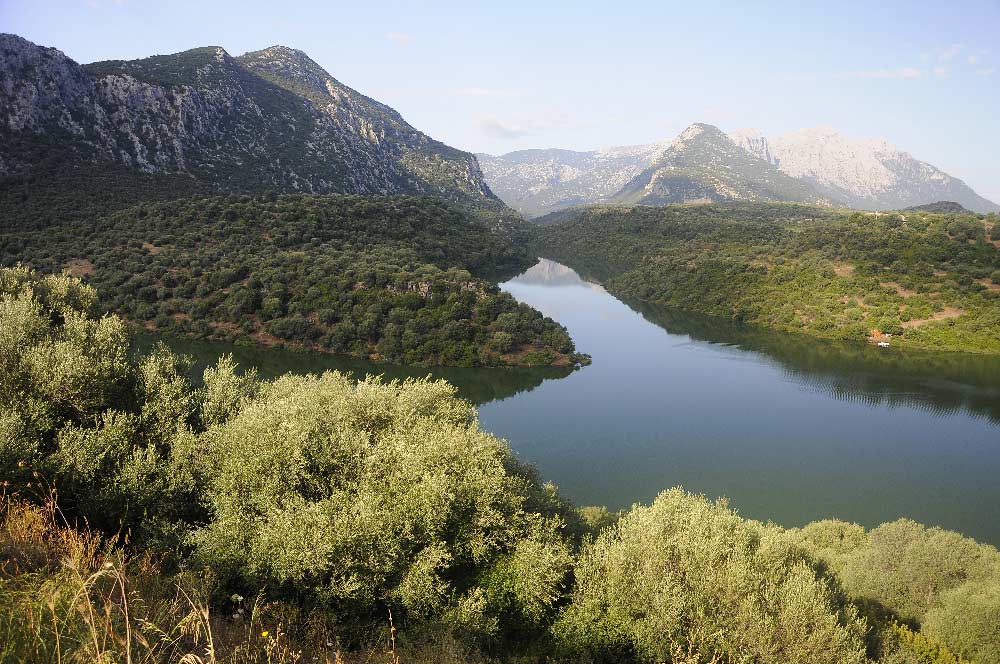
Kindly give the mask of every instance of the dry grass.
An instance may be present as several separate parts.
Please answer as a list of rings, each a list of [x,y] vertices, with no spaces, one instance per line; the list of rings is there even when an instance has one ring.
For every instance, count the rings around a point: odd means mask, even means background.
[[[64,267],[65,271],[75,277],[84,278],[88,277],[94,274],[96,269],[91,261],[84,259],[72,259],[66,263]]]
[[[837,261],[833,263],[833,269],[835,274],[840,277],[849,278],[854,276],[855,272],[855,266],[845,262]]]
[[[123,543],[85,528],[70,527],[51,496],[40,505],[0,493],[0,661],[114,664],[145,664],[173,662],[184,664],[291,664],[310,662],[333,664],[390,664],[467,661],[461,649],[444,644],[412,648],[399,654],[394,626],[390,625],[382,644],[346,655],[337,645],[336,630],[323,616],[307,615],[291,605],[232,597],[234,616],[223,616],[210,604],[211,579],[189,573],[165,574],[159,557],[149,552],[129,554]]]
[[[902,327],[907,328],[914,328],[932,322],[949,319],[957,318],[967,313],[963,309],[951,306],[945,306],[942,310],[934,313],[930,318],[920,319],[914,319],[901,323]]]
[[[988,291],[1000,291],[1000,284],[994,282],[989,278],[983,278],[981,279],[977,279],[976,281],[985,287]]]
[[[884,288],[893,289],[900,297],[907,298],[917,295],[915,291],[906,288],[897,282],[888,281],[879,283]]]

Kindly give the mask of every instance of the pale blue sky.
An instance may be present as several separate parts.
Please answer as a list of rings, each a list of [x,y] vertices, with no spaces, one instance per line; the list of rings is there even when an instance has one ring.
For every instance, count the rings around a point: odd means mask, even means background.
[[[963,179],[986,197],[1000,202],[1000,0],[976,2],[686,2],[434,2],[306,2],[99,0],[0,0],[0,29],[61,50],[79,62],[170,53],[200,45],[221,45],[233,55],[279,43],[304,50],[339,80],[399,110],[409,122],[438,139],[466,150],[499,153],[527,147],[590,148],[666,140],[696,120],[715,124],[726,130],[755,126],[768,134],[827,124],[851,136],[881,137]]]

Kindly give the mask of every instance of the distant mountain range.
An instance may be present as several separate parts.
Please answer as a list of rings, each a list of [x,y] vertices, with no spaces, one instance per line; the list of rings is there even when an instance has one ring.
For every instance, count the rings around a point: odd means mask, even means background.
[[[303,52],[279,45],[233,58],[220,47],[207,47],[132,61],[106,61],[81,66],[56,49],[41,47],[15,35],[3,34],[0,43],[0,176],[55,177],[76,166],[75,175],[120,167],[147,174],[182,176],[177,182],[193,182],[212,192],[274,191],[280,193],[429,194],[470,206],[505,209],[489,188],[474,156],[436,141],[409,125],[396,111],[340,83]]]
[[[831,201],[825,198],[804,181],[785,174],[771,163],[743,149],[715,126],[698,123],[690,126],[675,140],[655,157],[651,165],[631,180],[609,200],[613,203],[656,205],[687,202],[752,201],[758,202],[789,201],[830,205]]]
[[[727,135],[709,124],[692,124],[672,142],[586,152],[559,150],[525,150],[498,156],[477,154],[490,187],[502,200],[528,217],[536,217],[576,205],[596,203],[659,204],[699,201],[794,201],[876,210],[905,208],[947,199],[976,212],[1000,211],[1000,206],[978,195],[962,182],[882,141],[849,139],[828,128],[797,131],[772,140],[751,129]]]
[[[742,130],[731,135],[734,141],[756,156],[773,164],[789,175],[807,182],[826,196],[854,208],[878,210],[911,207],[939,201],[954,201],[975,212],[1000,211],[1000,206],[980,196],[963,182],[879,139],[854,139],[846,137],[828,126],[795,131],[770,139],[753,130]]]
[[[133,199],[179,197],[195,193],[298,193],[411,194],[440,197],[510,226],[519,222],[504,202],[530,218],[587,203],[660,204],[690,201],[792,201],[870,209],[895,209],[948,200],[980,213],[1000,209],[956,179],[882,141],[849,139],[827,128],[804,130],[771,139],[749,129],[727,135],[712,125],[694,124],[671,142],[592,151],[526,150],[501,156],[473,155],[438,142],[408,124],[396,111],[340,83],[303,52],[279,45],[233,58],[218,46],[130,61],[106,61],[81,66],[56,49],[41,47],[15,35],[0,34],[0,209],[13,209],[22,216],[56,208],[51,198],[62,194],[67,215],[82,207],[65,201],[88,196],[132,204]]]
[[[498,157],[486,154],[476,155],[492,190],[513,208],[532,218],[575,205],[604,201],[618,192],[653,161],[670,143],[621,147],[588,152],[554,149],[525,150],[513,152]]]

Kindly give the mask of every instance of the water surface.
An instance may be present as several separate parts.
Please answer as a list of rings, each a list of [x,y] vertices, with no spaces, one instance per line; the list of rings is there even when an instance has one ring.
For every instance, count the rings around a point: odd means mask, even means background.
[[[840,517],[870,526],[903,516],[953,529],[1000,545],[1000,359],[962,354],[907,353],[859,344],[840,344],[739,326],[730,322],[636,303],[631,307],[557,263],[544,261],[502,287],[567,326],[578,347],[593,356],[594,364],[558,381],[546,381],[531,391],[479,407],[484,427],[510,440],[512,447],[577,502],[623,508],[635,501],[648,501],[664,488],[677,485],[712,496],[726,496],[743,515],[793,526],[824,517]]]
[[[242,366],[256,366],[263,376],[331,369],[396,378],[432,374],[456,384],[462,396],[478,403],[482,427],[508,439],[515,452],[578,504],[601,504],[616,509],[651,500],[662,489],[677,485],[714,497],[725,496],[745,516],[795,526],[824,517],[838,517],[871,526],[904,516],[959,531],[983,541],[1000,545],[1000,358],[960,354],[913,353],[858,344],[841,344],[740,326],[727,321],[634,302],[627,305],[560,264],[545,260],[502,288],[567,326],[579,349],[592,355],[593,365],[580,369],[476,369],[401,367],[325,355],[197,341],[169,340],[171,347],[198,357],[201,366],[230,351]]]

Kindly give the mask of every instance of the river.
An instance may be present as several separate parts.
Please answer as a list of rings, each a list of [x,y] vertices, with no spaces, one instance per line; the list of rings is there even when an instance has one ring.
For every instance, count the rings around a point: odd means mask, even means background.
[[[931,525],[939,525],[994,544],[1000,544],[1000,358],[958,354],[907,353],[859,344],[841,344],[745,327],[725,321],[637,303],[626,304],[561,264],[546,260],[501,287],[566,326],[581,351],[592,354],[594,364],[579,370],[432,369],[432,374],[454,381],[462,395],[479,404],[481,426],[508,440],[515,452],[578,504],[602,504],[615,509],[650,500],[662,489],[678,485],[712,497],[725,496],[743,516],[794,526],[834,516],[869,526],[904,516]],[[325,356],[174,340],[171,345],[204,361],[230,351],[243,366],[254,365],[265,375],[332,368],[397,377],[428,374],[428,368],[386,366]]]

